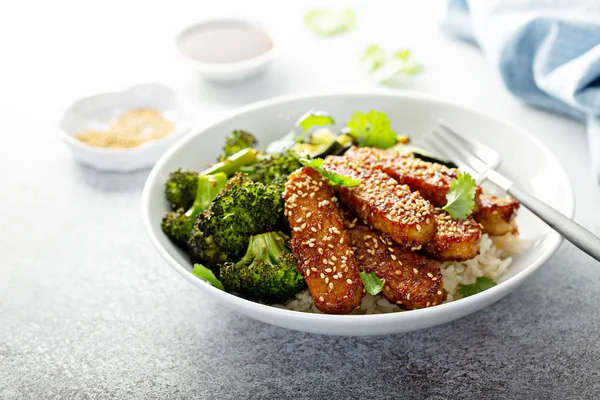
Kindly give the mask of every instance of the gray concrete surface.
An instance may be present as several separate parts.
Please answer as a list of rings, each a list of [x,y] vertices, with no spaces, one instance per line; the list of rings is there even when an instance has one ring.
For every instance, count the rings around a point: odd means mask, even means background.
[[[405,1],[393,12],[381,13],[380,6],[358,8],[362,29],[345,39],[319,43],[305,33],[297,5],[280,6],[278,20],[296,41],[265,76],[232,88],[200,84],[173,56],[168,36],[191,17],[233,9],[225,3],[207,12],[200,3],[179,1],[166,8],[143,2],[145,15],[132,30],[131,23],[141,6],[137,3],[121,2],[88,9],[73,3],[47,4],[53,9],[72,10],[60,16],[41,9],[32,15],[22,3],[2,25],[2,38],[19,37],[24,45],[37,43],[18,20],[31,19],[53,45],[41,69],[36,54],[8,47],[17,63],[4,65],[6,73],[0,75],[0,117],[2,121],[0,163],[0,399],[264,399],[391,398],[424,399],[600,399],[600,265],[565,242],[555,256],[514,293],[494,305],[466,318],[432,329],[388,337],[339,338],[293,332],[259,323],[217,306],[171,270],[152,247],[143,228],[139,212],[141,191],[148,171],[127,175],[103,174],[75,164],[53,133],[60,110],[77,97],[142,81],[162,80],[178,90],[200,126],[241,104],[278,94],[308,90],[360,89],[374,86],[354,66],[358,43],[373,41],[392,45],[408,37],[427,68],[406,88],[432,93],[515,122],[543,139],[559,158],[574,183],[577,199],[576,220],[600,234],[600,191],[589,170],[583,125],[524,106],[508,94],[476,49],[443,37],[428,19],[430,8]],[[239,10],[259,17],[267,7],[248,3]],[[307,53],[330,58],[317,65],[306,58]],[[163,15],[165,24],[155,23]]]

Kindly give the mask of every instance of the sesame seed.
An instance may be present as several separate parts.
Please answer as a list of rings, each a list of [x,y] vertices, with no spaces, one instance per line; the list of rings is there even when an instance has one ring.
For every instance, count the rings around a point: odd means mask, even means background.
[[[310,218],[310,217],[312,214],[312,212],[308,212],[306,215],[306,218]]]
[[[296,220],[297,224],[298,223],[302,222],[302,217],[301,217],[297,219]]]
[[[312,248],[313,247],[315,246],[315,243],[312,242],[307,245]]]
[[[419,271],[415,268],[413,268],[413,271],[416,275],[418,272]]]
[[[306,270],[306,275],[307,277],[310,276],[311,270],[309,269]]]
[[[329,283],[329,277],[326,277],[325,280],[325,284]]]
[[[333,285],[334,287],[333,282],[330,282],[329,284],[329,288],[332,289],[333,289]]]
[[[427,273],[427,276],[431,278],[433,277],[433,274],[431,273]]]
[[[438,295],[441,295],[442,293],[441,289],[440,291],[439,289],[437,292]]]
[[[397,275],[402,275],[402,271],[400,270],[396,270],[395,273]]]
[[[318,268],[314,267],[309,268],[314,272],[318,271],[317,270],[317,269]]]
[[[320,302],[324,302],[324,300],[323,296],[320,296],[319,299]]]
[[[332,270],[331,268],[327,268],[326,267],[325,272],[329,273],[333,271]]]
[[[328,262],[328,260],[327,259],[323,259],[322,262],[323,264],[327,264]]]
[[[331,258],[333,261],[337,261],[337,257],[336,256],[332,256]]]
[[[311,227],[311,231],[315,232],[316,234],[317,231],[318,230],[313,227]]]
[[[320,273],[320,278],[322,279],[326,278],[325,277],[324,273]]]
[[[394,260],[394,262],[397,258],[393,253],[391,256],[392,260]]]

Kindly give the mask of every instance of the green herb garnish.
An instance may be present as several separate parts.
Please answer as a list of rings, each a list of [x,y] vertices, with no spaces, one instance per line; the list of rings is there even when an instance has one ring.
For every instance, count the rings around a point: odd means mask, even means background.
[[[344,11],[338,12],[325,9],[315,9],[308,11],[305,15],[304,20],[305,24],[319,36],[331,36],[340,34],[354,27],[356,23],[356,16],[353,10],[349,9]]]
[[[361,62],[376,80],[385,84],[395,84],[402,75],[410,75],[415,74],[421,71],[421,65],[415,62],[409,49],[402,49],[397,51],[389,57],[379,45],[370,45],[365,50],[361,58]]]
[[[456,178],[451,182],[449,191],[446,195],[447,204],[443,208],[443,210],[447,211],[453,220],[463,219],[472,214],[475,204],[474,200],[476,191],[476,181],[467,173],[459,172]]]
[[[301,157],[300,162],[305,166],[311,167],[321,173],[322,176],[329,180],[330,184],[339,186],[352,187],[357,186],[362,182],[358,179],[357,179],[327,171],[322,168],[324,160],[320,158],[317,158],[310,160]]]
[[[349,129],[349,134],[356,139],[360,147],[374,147],[382,149],[387,149],[393,146],[397,143],[397,139],[396,132],[391,129],[391,123],[386,114],[382,112],[371,110],[367,114],[357,111],[353,114],[347,125]]]
[[[295,140],[296,143],[301,143],[311,128],[319,126],[325,126],[334,125],[335,121],[328,113],[324,111],[314,110],[310,110],[298,119],[296,123],[296,127],[302,128],[302,132]]]
[[[378,278],[374,272],[367,273],[363,271],[359,273],[360,277],[367,292],[373,295],[377,295],[382,289],[384,285],[384,281]]]
[[[377,45],[369,45],[366,49],[361,58],[362,63],[368,71],[373,71],[377,69],[383,65],[386,61],[387,57],[385,53],[381,47]]]
[[[463,298],[471,296],[484,291],[496,285],[496,283],[491,279],[487,277],[478,277],[474,283],[469,285],[460,285],[459,291]]]
[[[194,264],[194,268],[192,274],[204,280],[213,286],[219,289],[224,290],[222,283],[217,279],[211,270],[207,268],[200,264]]]

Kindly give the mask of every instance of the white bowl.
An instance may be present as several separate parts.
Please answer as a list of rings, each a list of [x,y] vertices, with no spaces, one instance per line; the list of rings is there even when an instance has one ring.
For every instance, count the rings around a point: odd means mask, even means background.
[[[137,85],[119,92],[109,92],[83,98],[73,103],[63,114],[59,123],[62,138],[77,160],[82,163],[102,171],[114,171],[125,172],[147,168],[155,164],[162,154],[185,133],[190,129],[187,117],[174,91],[160,84],[152,83]],[[161,111],[164,117],[175,123],[175,132],[158,140],[149,141],[135,148],[119,149],[95,147],[87,144],[75,138],[74,134],[87,129],[105,129],[110,121],[129,110],[141,107],[148,107]]]
[[[574,209],[573,190],[565,172],[553,154],[536,138],[524,130],[511,124],[463,107],[422,94],[400,92],[395,94],[351,93],[320,95],[296,95],[272,99],[247,106],[207,128],[181,140],[161,158],[148,177],[142,200],[142,215],[151,240],[167,263],[185,278],[216,301],[238,312],[267,323],[297,330],[325,334],[348,335],[374,335],[404,332],[441,324],[468,315],[493,303],[514,290],[552,255],[563,239],[524,208],[519,211],[518,221],[522,238],[532,242],[531,247],[515,257],[508,271],[495,287],[473,296],[430,308],[387,314],[363,315],[329,315],[304,313],[276,308],[246,300],[217,289],[191,274],[191,265],[185,252],[173,245],[160,229],[161,218],[169,208],[164,196],[164,185],[170,171],[181,167],[202,170],[207,162],[213,162],[219,152],[225,135],[232,130],[243,128],[256,133],[262,146],[288,132],[292,123],[288,117],[313,108],[327,110],[339,122],[347,121],[354,111],[375,109],[387,113],[396,131],[417,138],[424,132],[429,132],[439,119],[443,119],[460,132],[468,136],[474,137],[496,149],[502,154],[504,161],[499,169],[520,186],[566,215],[572,217]]]
[[[175,37],[175,44],[180,54],[188,64],[192,66],[204,79],[221,83],[230,82],[238,82],[256,75],[265,69],[270,62],[276,57],[278,51],[278,47],[277,43],[274,39],[272,33],[261,24],[248,20],[228,18],[214,19],[196,23],[185,28]],[[222,63],[217,63],[203,62],[187,56],[181,49],[181,42],[186,36],[199,29],[203,29],[213,26],[218,26],[224,24],[233,24],[255,28],[263,32],[272,41],[272,47],[267,51],[257,56],[242,61]]]

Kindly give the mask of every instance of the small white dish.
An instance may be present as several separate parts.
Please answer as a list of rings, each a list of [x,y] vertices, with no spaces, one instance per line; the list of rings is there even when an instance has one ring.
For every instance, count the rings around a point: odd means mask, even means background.
[[[158,162],[148,177],[142,198],[142,217],[152,242],[166,262],[186,279],[216,301],[235,311],[264,322],[295,330],[324,334],[345,335],[378,335],[405,332],[439,325],[465,316],[490,305],[513,291],[538,269],[557,249],[562,240],[560,236],[526,209],[522,207],[517,218],[521,238],[532,246],[514,257],[511,264],[496,286],[472,296],[429,308],[386,314],[358,315],[331,315],[306,313],[277,308],[246,300],[220,290],[191,274],[192,267],[187,254],[172,243],[161,230],[161,219],[169,207],[164,195],[164,186],[170,172],[178,168],[204,169],[220,152],[224,138],[232,130],[242,128],[255,133],[262,147],[289,131],[292,122],[289,117],[310,109],[326,110],[340,123],[347,121],[354,111],[380,110],[388,115],[396,131],[410,135],[416,142],[424,132],[430,132],[441,118],[465,136],[475,138],[500,152],[504,161],[498,170],[525,190],[571,218],[574,212],[574,195],[570,181],[557,159],[541,141],[523,129],[510,123],[424,94],[400,91],[393,93],[344,93],[321,95],[292,95],[264,101],[247,106],[218,122],[179,141]]]
[[[177,98],[175,92],[164,85],[153,83],[137,85],[119,92],[109,92],[83,98],[75,102],[65,110],[60,120],[59,125],[62,139],[71,151],[76,160],[93,168],[104,171],[126,172],[148,168],[155,164],[162,154],[185,133],[189,130],[189,123],[185,112]],[[128,111],[136,108],[151,108],[161,112],[164,117],[175,124],[175,131],[161,139],[146,142],[137,147],[124,149],[95,147],[87,144],[74,137],[77,133],[87,129],[105,129],[111,120]]]
[[[217,82],[238,82],[253,76],[264,70],[267,66],[277,55],[278,47],[271,33],[261,24],[249,20],[230,18],[222,18],[220,19],[213,19],[193,24],[182,30],[175,38],[175,44],[179,53],[204,79]],[[188,48],[194,36],[201,32],[216,30],[231,27],[242,29],[247,29],[251,32],[262,34],[270,44],[269,48],[253,56],[249,56],[236,61],[204,61],[192,56]],[[212,49],[222,53],[227,51],[230,57],[233,51],[245,52],[247,49],[230,50],[236,47],[231,43],[220,42]],[[207,42],[203,42],[201,46],[206,46]],[[229,35],[225,37],[232,39]]]

